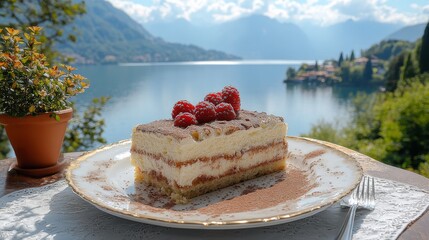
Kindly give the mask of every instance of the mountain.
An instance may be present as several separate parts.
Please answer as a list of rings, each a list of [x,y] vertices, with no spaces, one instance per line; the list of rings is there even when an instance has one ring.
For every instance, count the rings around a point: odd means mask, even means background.
[[[401,40],[413,42],[422,37],[426,24],[427,23],[420,23],[422,24],[418,24],[404,27],[392,33],[386,37],[386,39],[399,40]]]
[[[252,15],[243,18],[215,25],[205,26],[197,26],[184,20],[179,20],[167,22],[151,22],[144,25],[150,31],[170,41],[175,41],[188,44],[196,44],[206,48],[217,49],[241,56],[247,59],[320,59],[337,58],[340,52],[349,54],[353,49],[357,55],[361,49],[365,49],[385,38],[387,34],[399,29],[400,25],[381,23],[373,21],[356,21],[350,20],[325,27],[310,25],[298,25],[291,23],[282,23],[274,19],[259,15]]]
[[[124,12],[114,7],[108,1],[86,1],[86,7],[87,13],[75,21],[66,31],[70,31],[75,27],[78,31],[78,37],[76,43],[67,42],[56,46],[59,50],[67,55],[75,57],[77,63],[105,63],[128,62],[145,62],[184,61],[207,60],[214,60],[237,59],[235,56],[212,50],[208,51],[194,45],[187,45],[167,42],[160,38],[154,36],[146,30],[138,23],[133,20]]]
[[[224,23],[206,26],[198,26],[183,20],[179,20],[167,22],[154,22],[143,25],[150,31],[170,41],[174,41],[187,44],[194,44],[211,49],[217,49],[237,55],[247,59],[305,59],[312,58],[313,55],[309,40],[305,33],[296,25],[292,23],[281,23],[274,19],[260,15],[253,15]]]
[[[186,44],[197,44],[194,42],[205,42],[199,39],[206,38],[205,34],[201,34],[201,32],[205,28],[201,26],[199,27],[182,18],[180,18],[176,20],[162,21],[155,21],[143,24],[146,29],[155,35],[160,37],[166,40]]]
[[[350,54],[353,49],[355,54],[359,54],[360,50],[369,48],[372,45],[381,41],[388,34],[400,28],[400,25],[382,23],[373,21],[359,21],[347,20],[347,21],[325,27],[313,26],[304,28],[304,30],[309,37],[313,48],[317,57],[325,59],[327,58],[338,57],[340,52],[344,52],[344,54]]]

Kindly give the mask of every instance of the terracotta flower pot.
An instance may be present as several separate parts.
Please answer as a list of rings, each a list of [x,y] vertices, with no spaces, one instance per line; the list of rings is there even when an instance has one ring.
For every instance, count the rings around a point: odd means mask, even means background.
[[[71,108],[61,111],[55,112],[60,118],[59,122],[50,116],[50,113],[46,113],[36,116],[14,117],[4,114],[0,114],[0,124],[4,125],[5,129],[16,155],[17,161],[17,168],[24,170],[39,169],[50,169],[50,171],[39,172],[39,175],[49,175],[59,171],[60,169],[55,168],[59,159],[67,125],[73,114],[73,110]]]

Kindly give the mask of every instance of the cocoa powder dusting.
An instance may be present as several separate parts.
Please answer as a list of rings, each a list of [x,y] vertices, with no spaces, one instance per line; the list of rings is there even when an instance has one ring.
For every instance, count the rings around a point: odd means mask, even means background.
[[[84,176],[84,178],[87,182],[91,183],[96,182],[104,181],[104,178],[100,175],[100,171],[98,170],[93,170],[95,171],[90,171],[87,176]]]
[[[253,186],[248,186],[241,194],[241,195],[245,195],[253,192],[257,190],[258,189],[260,189],[260,187],[252,185]]]
[[[176,203],[172,200],[162,206],[162,208],[169,209],[170,209],[176,205]]]
[[[255,186],[251,186],[244,190],[241,196],[226,200],[201,208],[197,210],[199,213],[211,215],[219,215],[227,213],[232,213],[258,210],[272,207],[290,200],[294,200],[306,194],[310,189],[314,188],[316,183],[310,184],[306,177],[306,175],[304,171],[289,169],[283,179],[272,186],[268,188],[263,188],[259,189]]]
[[[308,153],[304,156],[304,160],[305,160],[317,157],[327,152],[325,151],[327,150],[321,149],[317,149],[319,150],[315,150],[309,153]]]
[[[196,141],[200,141],[204,140],[205,136],[209,136],[216,133],[223,133],[226,135],[232,134],[234,132],[242,130],[246,130],[251,127],[256,128],[260,127],[261,123],[268,124],[275,124],[281,122],[285,122],[283,118],[268,114],[264,112],[260,113],[252,111],[240,110],[237,118],[230,121],[215,121],[208,123],[197,125],[193,125],[183,128],[174,127],[173,120],[160,120],[145,124],[141,124],[135,128],[136,132],[155,133],[153,134],[167,135],[178,140],[189,139],[193,139]],[[199,137],[195,137],[197,134]]]
[[[106,191],[113,191],[114,190],[113,187],[106,185],[102,185],[101,188]]]

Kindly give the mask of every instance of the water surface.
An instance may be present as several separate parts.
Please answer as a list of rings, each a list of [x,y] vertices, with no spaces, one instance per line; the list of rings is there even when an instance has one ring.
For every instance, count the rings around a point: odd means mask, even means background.
[[[298,63],[289,61],[280,61],[270,62],[253,61],[241,63],[211,63],[185,64],[181,63],[173,64],[131,64],[100,66],[81,66],[78,71],[90,80],[91,86],[86,92],[76,98],[78,109],[82,110],[82,106],[88,104],[93,97],[110,96],[111,98],[103,113],[106,123],[104,138],[110,143],[125,139],[130,138],[132,128],[138,124],[171,117],[172,107],[177,100],[185,99],[195,104],[202,100],[207,93],[219,91],[226,85],[232,85],[238,88],[241,94],[242,108],[251,110],[262,111],[284,117],[289,126],[288,135],[297,135],[306,133],[310,130],[311,126],[321,120],[332,121],[345,121],[349,117],[350,95],[356,90],[336,87],[312,87],[297,85],[287,85],[283,83],[287,67],[292,66],[296,67]]]

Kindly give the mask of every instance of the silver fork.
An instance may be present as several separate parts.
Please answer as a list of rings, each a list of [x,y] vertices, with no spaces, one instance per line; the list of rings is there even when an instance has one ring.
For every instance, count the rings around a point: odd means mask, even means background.
[[[348,201],[350,208],[345,220],[337,237],[335,238],[338,240],[347,240],[352,239],[353,231],[353,227],[355,215],[357,208],[361,208],[369,210],[373,210],[375,206],[375,193],[374,178],[366,176],[364,176],[361,182],[353,192]]]

